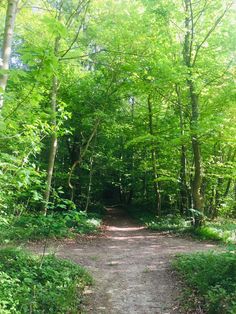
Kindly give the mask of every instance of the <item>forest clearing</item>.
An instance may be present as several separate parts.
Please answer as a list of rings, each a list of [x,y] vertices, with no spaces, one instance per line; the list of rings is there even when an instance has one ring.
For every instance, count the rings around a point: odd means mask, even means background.
[[[75,313],[134,314],[169,314],[173,313],[236,314],[236,103],[235,72],[236,30],[236,3],[232,0],[1,0],[0,5],[0,295],[0,314],[71,314]]]

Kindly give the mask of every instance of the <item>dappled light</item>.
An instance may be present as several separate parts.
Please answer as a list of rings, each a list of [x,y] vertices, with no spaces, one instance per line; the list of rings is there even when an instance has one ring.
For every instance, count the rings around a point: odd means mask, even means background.
[[[177,314],[182,313],[229,314],[236,313],[236,151],[235,58],[236,36],[235,28],[236,4],[231,0],[0,0],[0,247],[0,314],[56,314],[77,313],[100,314]]]
[[[123,232],[136,231],[145,229],[145,227],[141,226],[143,227],[120,227],[112,226],[108,226],[105,228],[109,231],[121,231]]]
[[[202,243],[176,237],[172,234],[160,233],[156,233],[147,229],[146,227],[138,225],[124,210],[115,208],[115,210],[109,209],[109,213],[104,218],[103,234],[92,240],[86,239],[65,244],[56,250],[58,256],[62,258],[69,258],[79,263],[87,268],[93,275],[96,281],[95,287],[91,288],[86,295],[91,308],[88,313],[102,313],[103,309],[107,313],[131,313],[133,312],[143,314],[148,307],[148,314],[161,313],[160,306],[166,309],[166,313],[179,313],[174,311],[178,306],[177,296],[179,292],[170,268],[170,259],[174,257],[177,253],[186,253],[194,251],[203,251],[216,248],[214,244]]]

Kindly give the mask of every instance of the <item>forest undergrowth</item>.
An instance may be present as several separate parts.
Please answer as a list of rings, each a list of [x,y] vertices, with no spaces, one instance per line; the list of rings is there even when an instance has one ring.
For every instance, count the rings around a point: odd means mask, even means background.
[[[1,314],[18,314],[29,313],[40,314],[59,313],[63,314],[68,313],[78,313],[82,301],[84,288],[92,284],[92,278],[83,268],[76,264],[69,261],[59,259],[52,255],[42,256],[35,256],[30,253],[18,248],[0,248],[0,310]]]
[[[100,233],[101,215],[94,213],[87,213],[83,211],[69,210],[64,212],[49,212],[46,217],[42,212],[41,214],[33,213],[21,214],[20,216],[10,215],[2,215],[0,219],[0,243],[4,244],[15,243],[20,243],[30,241],[49,239],[53,239],[74,238],[79,235]]]
[[[235,304],[227,300],[226,293],[234,299],[234,285],[230,283],[234,278],[233,259],[234,255],[236,216],[236,152],[235,59],[236,41],[235,22],[235,4],[230,0],[185,0],[181,1],[169,0],[100,0],[34,0],[30,1],[10,0],[0,2],[0,242],[1,246],[14,245],[36,240],[74,238],[81,234],[96,233],[100,231],[101,217],[96,212],[103,213],[103,204],[118,203],[136,208],[141,205],[142,210],[132,215],[151,230],[174,233],[178,236],[214,241],[232,248],[231,253],[217,255],[186,256],[186,265],[191,264],[186,280],[195,276],[195,269],[202,259],[217,272],[224,260],[232,271],[223,272],[220,280],[208,287],[208,276],[202,282],[209,291],[199,288],[197,279],[190,282],[192,288],[197,290],[202,297],[213,302],[212,308],[205,307],[205,311],[213,311],[217,306],[215,299],[222,297],[224,301],[218,304],[222,311],[235,312]],[[6,261],[4,254],[11,259],[9,253],[16,256],[15,268],[18,263],[39,264],[34,258],[14,250],[10,252],[2,250],[3,265]],[[19,311],[20,293],[10,299],[2,299],[2,308],[8,312],[13,304]],[[4,291],[11,290],[11,279],[18,288],[18,279],[10,278],[5,268],[0,279],[5,282]],[[34,283],[24,288],[33,291],[30,312],[36,311],[41,301],[34,304]],[[224,284],[224,274],[230,290]],[[52,293],[58,289],[52,284]],[[29,277],[34,281],[33,271]]]

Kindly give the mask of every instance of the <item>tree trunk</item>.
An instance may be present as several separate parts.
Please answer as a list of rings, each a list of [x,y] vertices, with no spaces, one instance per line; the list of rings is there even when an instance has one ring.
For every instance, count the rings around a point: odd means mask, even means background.
[[[162,214],[161,213],[161,197],[159,185],[158,181],[157,166],[157,161],[156,152],[153,141],[152,142],[151,156],[152,158],[153,178],[153,182],[154,190],[156,197],[156,210],[158,215]],[[151,98],[149,94],[148,99],[148,105],[149,123],[149,132],[151,136],[154,136],[153,125],[153,116]]]
[[[86,144],[83,150],[81,148],[80,153],[79,159],[74,162],[71,168],[68,179],[68,184],[71,190],[71,201],[75,200],[74,199],[74,186],[72,183],[72,176],[75,169],[77,167],[81,164],[85,155],[86,154],[89,147],[91,143],[91,142],[95,136],[96,136],[98,127],[100,123],[100,120],[98,119],[95,124],[91,134],[90,135]]]
[[[52,82],[51,103],[51,112],[52,118],[51,123],[53,128],[53,132],[51,138],[50,150],[48,163],[47,174],[46,189],[44,199],[44,214],[46,215],[47,213],[50,196],[51,188],[52,184],[52,180],[57,149],[58,144],[57,135],[57,129],[56,131],[57,123],[56,119],[57,109],[57,101],[58,83],[58,79],[56,74],[54,74],[53,77]],[[56,57],[58,55],[59,45],[60,38],[58,36],[55,41],[54,52]]]
[[[191,103],[192,114],[191,119],[191,130],[192,134],[191,137],[193,154],[194,166],[194,175],[192,185],[193,203],[194,209],[202,213],[204,209],[203,204],[203,199],[201,191],[202,183],[202,174],[201,155],[200,144],[198,136],[199,109],[199,104],[198,97],[195,91],[193,81],[188,79],[189,92]],[[197,214],[196,224],[201,224],[201,218]]]
[[[190,206],[189,205],[189,195],[187,183],[187,172],[186,168],[187,158],[186,154],[187,152],[186,145],[182,143],[181,142],[180,163],[180,212],[183,214],[187,212],[187,210]],[[179,118],[179,120],[180,134],[182,140],[185,134],[184,123],[184,118],[183,105],[181,100],[180,91],[177,85],[176,86],[176,90],[178,106]]]
[[[194,36],[194,24],[193,17],[192,4],[191,0],[185,0],[185,13],[186,11],[185,25],[186,31],[183,48],[183,57],[184,63],[187,69],[188,76],[186,80],[187,85],[188,89],[190,110],[191,112],[191,121],[190,126],[193,157],[194,173],[192,182],[192,190],[193,206],[195,211],[196,209],[199,213],[195,213],[194,218],[194,225],[197,226],[201,225],[203,220],[203,214],[202,216],[204,210],[202,193],[201,189],[202,185],[202,173],[201,156],[200,143],[198,135],[199,113],[199,99],[197,94],[195,90],[195,86],[193,78],[193,72],[194,64],[196,60],[192,61],[192,55]],[[196,59],[196,52],[195,57]]]
[[[86,202],[85,211],[87,212],[90,202],[90,196],[92,188],[92,184],[93,172],[93,168],[94,154],[92,151],[92,154],[90,158],[90,162],[89,177],[89,181],[87,193]]]
[[[12,48],[12,45],[14,30],[15,21],[17,13],[17,9],[19,1],[20,0],[8,0],[7,12],[6,13],[5,25],[3,41],[1,58],[0,63],[0,70],[4,72],[9,70],[10,57]],[[1,73],[0,76],[0,111],[3,106],[4,102],[4,94],[7,84],[8,77],[8,73]]]

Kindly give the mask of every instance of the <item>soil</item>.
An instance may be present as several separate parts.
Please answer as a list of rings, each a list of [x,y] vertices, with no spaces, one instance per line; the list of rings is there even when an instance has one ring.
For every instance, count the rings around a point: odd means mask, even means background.
[[[214,245],[177,237],[173,235],[153,232],[146,229],[135,222],[122,211],[115,209],[108,209],[108,213],[104,222],[104,230],[103,234],[95,237],[83,237],[76,241],[67,241],[60,243],[51,243],[47,251],[55,251],[58,257],[69,259],[80,264],[89,270],[95,280],[94,286],[86,290],[86,302],[83,313],[106,314],[170,314],[181,313],[178,304],[178,298],[180,294],[179,287],[179,283],[176,278],[171,269],[171,261],[177,253],[200,251],[214,249]],[[38,243],[32,249],[38,253],[43,251],[43,246]]]

